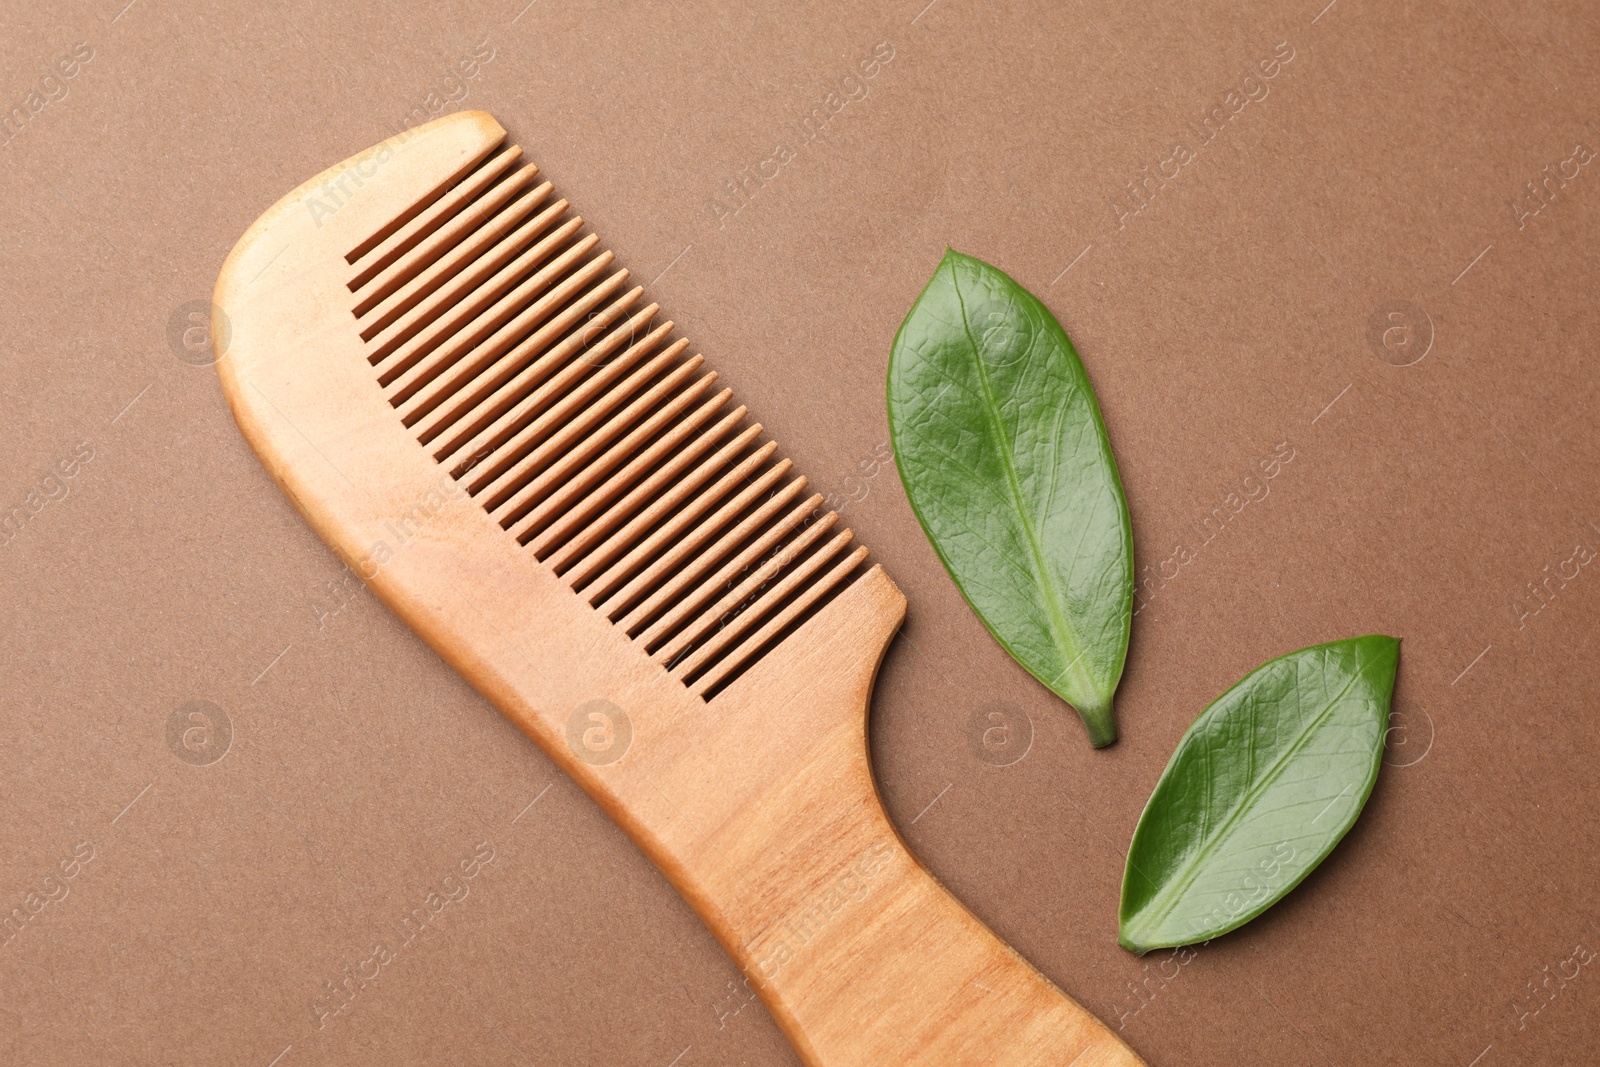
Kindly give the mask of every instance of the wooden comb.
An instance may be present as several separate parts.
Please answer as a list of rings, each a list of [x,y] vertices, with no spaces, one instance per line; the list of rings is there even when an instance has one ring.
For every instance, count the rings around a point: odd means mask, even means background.
[[[808,1065],[1135,1065],[1143,1061],[976,920],[912,856],[885,815],[870,770],[865,716],[879,660],[904,615],[904,597],[843,528],[752,422],[643,295],[486,112],[462,112],[399,135],[319,175],[267,210],[232,250],[217,282],[213,330],[221,381],[246,439],[307,520],[381,599],[583,787],[679,889],[738,964]]]

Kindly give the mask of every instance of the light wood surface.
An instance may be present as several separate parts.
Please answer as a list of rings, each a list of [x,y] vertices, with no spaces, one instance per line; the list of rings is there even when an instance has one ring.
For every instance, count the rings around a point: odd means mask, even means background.
[[[217,284],[213,325],[223,386],[246,438],[306,519],[392,609],[588,791],[677,887],[731,954],[807,1063],[829,1067],[895,1064],[1136,1065],[1144,1061],[986,929],[914,859],[885,815],[872,778],[865,723],[876,668],[906,609],[902,594],[831,515],[813,515],[819,501],[700,363],[647,302],[514,147],[490,115],[465,111],[404,134],[314,178],[267,211],[230,254]]]

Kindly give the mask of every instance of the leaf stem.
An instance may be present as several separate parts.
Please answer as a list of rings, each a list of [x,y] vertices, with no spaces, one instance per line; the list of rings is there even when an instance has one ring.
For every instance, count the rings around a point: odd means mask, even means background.
[[[1091,743],[1094,748],[1102,748],[1116,742],[1118,735],[1112,703],[1109,701],[1102,705],[1079,704],[1075,708],[1088,731]]]

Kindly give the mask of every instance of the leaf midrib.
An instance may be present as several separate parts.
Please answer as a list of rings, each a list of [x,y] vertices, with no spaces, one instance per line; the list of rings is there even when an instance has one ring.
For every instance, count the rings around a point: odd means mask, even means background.
[[[982,352],[972,334],[964,299],[954,269],[951,270],[951,284],[961,310],[963,331],[971,348],[983,402],[992,433],[999,442],[998,451],[1004,468],[1014,508],[1022,520],[1022,525],[1035,566],[1036,580],[1045,593],[1046,606],[1052,623],[1051,629],[1053,641],[1066,667],[1076,675],[1086,696],[1094,697],[1096,688],[1082,669],[1074,670],[1083,658],[1083,652],[1068,660],[1070,650],[1064,644],[1069,628],[1041,546],[1037,540],[1032,513],[1024,504],[1020,483],[1011,455],[1011,442],[1005,433],[982,357]]]
[[[1210,836],[1210,840],[1187,861],[1183,876],[1156,893],[1150,906],[1166,897],[1165,907],[1152,919],[1137,923],[1149,929],[1156,928],[1167,920],[1189,887],[1198,877],[1217,848],[1238,821],[1265,789],[1277,780],[1291,758],[1307,744],[1315,730],[1363,676],[1364,667],[1358,662],[1350,680],[1328,703],[1322,712],[1304,727],[1292,745],[1277,758],[1260,779],[1232,809],[1223,824]],[[1207,775],[1208,789],[1212,778]],[[1211,755],[1207,747],[1207,759]]]

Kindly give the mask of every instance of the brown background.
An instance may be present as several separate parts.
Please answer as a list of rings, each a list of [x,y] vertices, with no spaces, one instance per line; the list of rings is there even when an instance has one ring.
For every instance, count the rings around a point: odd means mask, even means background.
[[[1594,432],[1600,165],[1583,166],[1530,218],[1511,206],[1543,170],[1600,141],[1600,15],[1591,3],[1198,2],[1168,9],[1120,3],[788,3],[757,14],[732,0],[680,0],[598,8],[556,0],[413,4],[402,10],[98,0],[0,14],[0,107],[20,106],[77,42],[94,56],[0,151],[0,507],[19,505],[83,441],[94,453],[1,551],[0,913],[54,895],[0,950],[0,1060],[8,1064],[793,1064],[764,1010],[731,992],[737,973],[683,903],[586,798],[368,594],[334,591],[342,568],[280,496],[235,429],[212,370],[184,346],[185,304],[206,299],[226,250],[258,214],[303,179],[389,135],[414,108],[488,108],[615,248],[819,487],[853,496],[846,517],[911,599],[910,619],[884,665],[870,731],[886,804],[917,853],[988,923],[1159,1066],[1592,1063],[1600,1033],[1600,973],[1592,966],[1539,999],[1531,988],[1600,936],[1595,785],[1598,576],[1585,566],[1541,601],[1527,588],[1600,544],[1600,438]],[[1091,753],[1077,721],[987,638],[924,542],[892,469],[846,481],[886,438],[883,372],[893,332],[947,244],[998,264],[1047,301],[1076,340],[1098,390],[1124,475],[1146,591],[1119,700],[1122,741]],[[1122,854],[1143,803],[1185,726],[1211,699],[1259,662],[1305,644],[1374,630],[1405,639],[1390,755],[1365,816],[1329,861],[1279,907],[1180,966],[1168,952],[1138,960],[1114,944]],[[319,1029],[312,1002],[481,841],[496,857],[400,960]],[[878,43],[895,58],[735,214],[711,207]],[[1032,719],[1033,747],[1011,767],[984,764],[968,746],[972,711],[997,700]],[[233,727],[225,758],[202,767],[176,759],[167,720],[196,698],[218,704]],[[1188,129],[1280,43],[1294,58],[1203,148]],[[1283,442],[1294,458],[1209,544],[1199,526]],[[1180,140],[1197,154],[1135,214],[1126,189]],[[1388,350],[1368,322],[1393,300],[1413,341]],[[486,41],[493,58],[452,82],[456,61]]]

